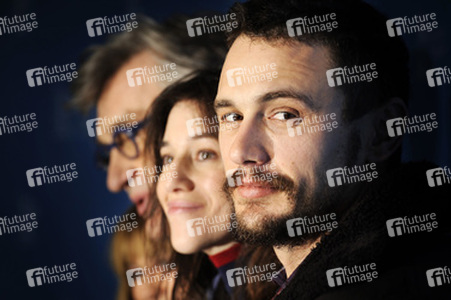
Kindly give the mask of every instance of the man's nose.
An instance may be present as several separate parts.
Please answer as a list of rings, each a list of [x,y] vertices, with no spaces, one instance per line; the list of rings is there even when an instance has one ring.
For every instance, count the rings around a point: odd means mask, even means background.
[[[247,122],[243,121],[241,124],[232,144],[229,152],[230,158],[237,166],[254,165],[259,165],[267,163],[270,159],[270,155],[268,152],[269,146],[269,138],[265,132],[264,125],[262,122],[254,121],[251,120]]]
[[[124,189],[128,184],[126,175],[126,171],[137,167],[136,165],[139,158],[132,160],[126,157],[120,153],[117,149],[113,148],[110,153],[110,158],[108,167],[107,172],[107,187],[109,191],[113,193],[117,193]]]

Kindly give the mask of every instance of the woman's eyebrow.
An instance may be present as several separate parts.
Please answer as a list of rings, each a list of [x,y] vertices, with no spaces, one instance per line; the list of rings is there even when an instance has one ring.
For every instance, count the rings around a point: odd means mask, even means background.
[[[218,138],[216,134],[215,133],[211,133],[205,132],[200,135],[197,135],[190,137],[187,138],[191,140],[196,140],[206,138],[215,139],[213,140],[218,140]],[[166,146],[170,146],[170,142],[166,141],[162,141],[160,149],[161,148],[166,147]]]
[[[196,140],[204,138],[212,138],[216,140],[218,139],[217,134],[213,133],[204,132],[200,135],[195,135],[189,138],[189,139],[194,140]]]

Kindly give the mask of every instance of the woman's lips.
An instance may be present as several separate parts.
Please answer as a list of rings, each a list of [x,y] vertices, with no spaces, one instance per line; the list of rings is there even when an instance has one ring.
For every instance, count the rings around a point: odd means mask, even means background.
[[[191,213],[204,207],[204,205],[197,203],[182,201],[171,201],[169,202],[168,203],[168,214],[187,213]]]

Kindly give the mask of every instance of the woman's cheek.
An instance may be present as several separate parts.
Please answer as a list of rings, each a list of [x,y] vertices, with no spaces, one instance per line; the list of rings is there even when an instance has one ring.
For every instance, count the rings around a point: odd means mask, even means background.
[[[160,183],[157,183],[156,191],[158,200],[161,206],[162,206],[165,213],[167,212],[164,199],[166,198],[165,191],[165,187],[164,183],[158,182]]]

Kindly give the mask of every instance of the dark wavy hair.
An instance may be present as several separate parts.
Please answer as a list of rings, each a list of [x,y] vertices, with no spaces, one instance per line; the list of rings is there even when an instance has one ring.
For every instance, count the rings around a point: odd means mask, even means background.
[[[154,161],[156,166],[162,166],[162,160],[159,154],[169,115],[172,109],[177,103],[185,101],[196,103],[201,113],[212,118],[215,114],[213,107],[213,102],[216,94],[219,77],[219,71],[213,70],[204,70],[191,73],[167,88],[157,97],[151,107],[147,117],[149,121],[146,130],[146,142],[145,151],[147,160]],[[212,279],[216,274],[216,270],[205,254],[201,252],[191,255],[183,255],[178,253],[172,248],[172,259],[177,265],[178,276],[176,280],[173,292],[173,299],[204,299]],[[150,218],[152,218],[152,214],[162,209],[153,190],[152,199],[156,199],[150,204]],[[166,237],[170,236],[167,219],[164,213],[161,219],[162,236]],[[216,295],[215,299],[228,299],[226,291],[220,291],[221,295]]]
[[[357,83],[339,86],[346,98],[345,105],[343,109],[345,119],[350,121],[363,115],[370,110],[383,104],[392,97],[398,97],[407,103],[409,96],[409,71],[408,67],[409,55],[406,45],[400,37],[389,37],[386,27],[387,18],[370,5],[360,0],[251,0],[244,3],[235,3],[229,12],[237,14],[238,28],[226,34],[229,47],[241,34],[254,39],[263,39],[269,42],[278,42],[289,43],[298,42],[315,46],[324,46],[330,51],[333,65],[337,67],[360,65],[375,62],[379,77],[371,82]],[[325,31],[289,37],[286,22],[290,19],[308,16],[323,15],[335,12],[338,27],[330,32]]]

